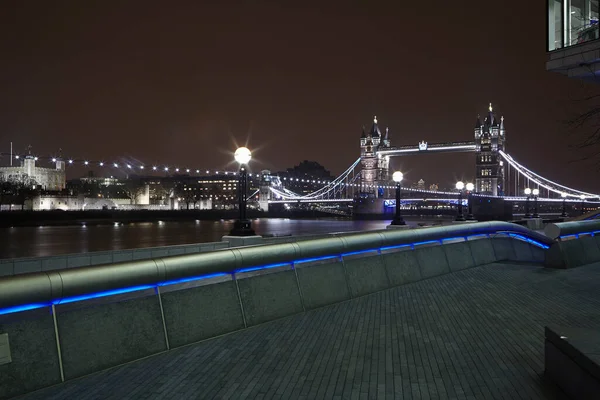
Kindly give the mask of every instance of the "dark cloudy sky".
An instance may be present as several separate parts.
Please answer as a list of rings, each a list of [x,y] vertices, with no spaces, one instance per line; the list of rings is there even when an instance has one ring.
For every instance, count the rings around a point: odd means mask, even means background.
[[[476,115],[484,113],[490,100],[506,120],[509,154],[541,174],[581,189],[597,190],[598,173],[587,165],[568,162],[578,156],[568,145],[575,139],[569,136],[564,109],[591,89],[582,83],[545,71],[545,2],[427,1],[337,1],[307,2],[265,1],[100,1],[5,1],[0,2],[0,151],[8,151],[11,139],[20,152],[30,143],[37,154],[50,154],[61,147],[66,156],[109,160],[131,155],[149,164],[157,162],[203,168],[223,168],[230,162],[235,143],[249,142],[258,162],[253,168],[284,169],[305,159],[316,160],[338,174],[358,157],[361,125],[370,125],[374,113],[383,127],[389,126],[393,145],[471,139]],[[407,172],[407,179],[449,184],[457,177],[468,178],[474,174],[473,154],[417,156],[394,160],[395,167]]]

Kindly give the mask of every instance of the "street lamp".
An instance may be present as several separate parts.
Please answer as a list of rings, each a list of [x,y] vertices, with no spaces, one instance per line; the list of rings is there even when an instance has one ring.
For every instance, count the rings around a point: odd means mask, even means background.
[[[538,209],[538,201],[539,189],[536,188],[532,190],[532,194],[534,197],[534,211],[533,218],[539,218]]]
[[[585,199],[586,198],[584,194],[580,195],[581,203],[581,215],[585,214],[584,213]]]
[[[458,195],[457,214],[456,221],[465,221],[465,219],[463,213],[462,196],[462,192],[465,187],[465,185],[462,181],[458,181],[455,186],[458,191]]]
[[[235,221],[234,226],[230,233],[230,236],[254,236],[255,233],[251,226],[251,221],[246,218],[247,194],[247,165],[251,158],[251,151],[245,147],[240,147],[235,151],[234,158],[239,163],[238,186],[239,216],[238,220]]]
[[[525,218],[531,218],[531,216],[529,210],[529,201],[532,191],[530,188],[526,188],[525,187],[524,192],[526,196],[525,213]]]
[[[403,178],[403,173],[399,171],[395,171],[392,176],[393,181],[396,182],[396,199],[395,216],[390,225],[406,225],[406,224],[401,215],[401,182]]]
[[[472,183],[467,183],[466,185],[466,189],[468,193],[468,211],[467,220],[474,220],[474,217],[472,211],[472,193],[474,189],[474,184]]]
[[[565,218],[566,216],[567,218],[566,207],[566,201],[567,193],[562,191],[561,196],[563,198],[562,211],[561,217]]]

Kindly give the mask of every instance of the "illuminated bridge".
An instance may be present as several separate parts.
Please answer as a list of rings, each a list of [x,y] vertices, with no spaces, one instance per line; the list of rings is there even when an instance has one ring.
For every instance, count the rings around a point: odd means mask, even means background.
[[[551,204],[558,201],[596,203],[600,198],[600,194],[581,190],[556,182],[530,169],[522,162],[518,161],[506,151],[506,131],[503,117],[497,118],[490,104],[487,116],[482,120],[477,118],[474,130],[474,140],[438,143],[419,142],[415,144],[392,146],[388,129],[382,134],[376,117],[369,132],[364,131],[360,139],[361,155],[347,169],[334,179],[327,181],[282,177],[266,172],[248,174],[254,179],[260,179],[260,187],[248,197],[259,201],[261,208],[267,210],[270,204],[349,203],[358,198],[372,198],[382,202],[394,198],[395,183],[391,181],[389,158],[416,154],[423,155],[447,152],[475,152],[475,178],[473,196],[484,196],[490,198],[499,198],[514,202],[525,202],[524,188],[539,189],[538,201]],[[192,176],[223,175],[235,176],[237,171],[222,171],[193,165],[184,166],[167,163],[148,164],[132,158],[93,160],[64,157],[60,155],[9,154],[15,159],[30,157],[41,162],[52,162],[63,161],[66,167],[77,166],[103,168],[113,173],[118,171],[127,174],[179,174]],[[427,199],[452,202],[459,196],[457,191],[433,191],[402,187],[405,199]],[[291,190],[293,181],[310,183],[316,189],[309,193],[300,194]]]

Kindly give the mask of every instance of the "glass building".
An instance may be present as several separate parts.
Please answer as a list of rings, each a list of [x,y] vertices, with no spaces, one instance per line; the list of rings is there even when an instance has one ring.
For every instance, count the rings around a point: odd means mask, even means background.
[[[548,59],[545,66],[548,71],[557,72],[570,78],[587,80],[597,82],[600,75],[600,61],[599,6],[600,0],[547,0],[547,45]]]
[[[599,39],[599,26],[598,22],[599,14],[599,4],[600,0],[548,0],[547,39],[547,51],[553,51],[585,43]]]

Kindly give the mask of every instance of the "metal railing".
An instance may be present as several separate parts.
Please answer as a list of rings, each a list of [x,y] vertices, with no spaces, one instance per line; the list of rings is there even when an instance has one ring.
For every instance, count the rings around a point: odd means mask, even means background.
[[[518,225],[497,221],[408,230],[392,230],[363,233],[285,243],[220,250],[212,252],[151,259],[19,275],[0,279],[0,314],[58,304],[83,296],[99,296],[145,289],[214,276],[241,273],[251,270],[328,258],[340,257],[368,251],[379,251],[405,246],[417,246],[421,244],[437,242],[441,245],[444,240],[502,233],[506,233],[514,238],[523,240],[546,249],[553,241],[545,236]]]

